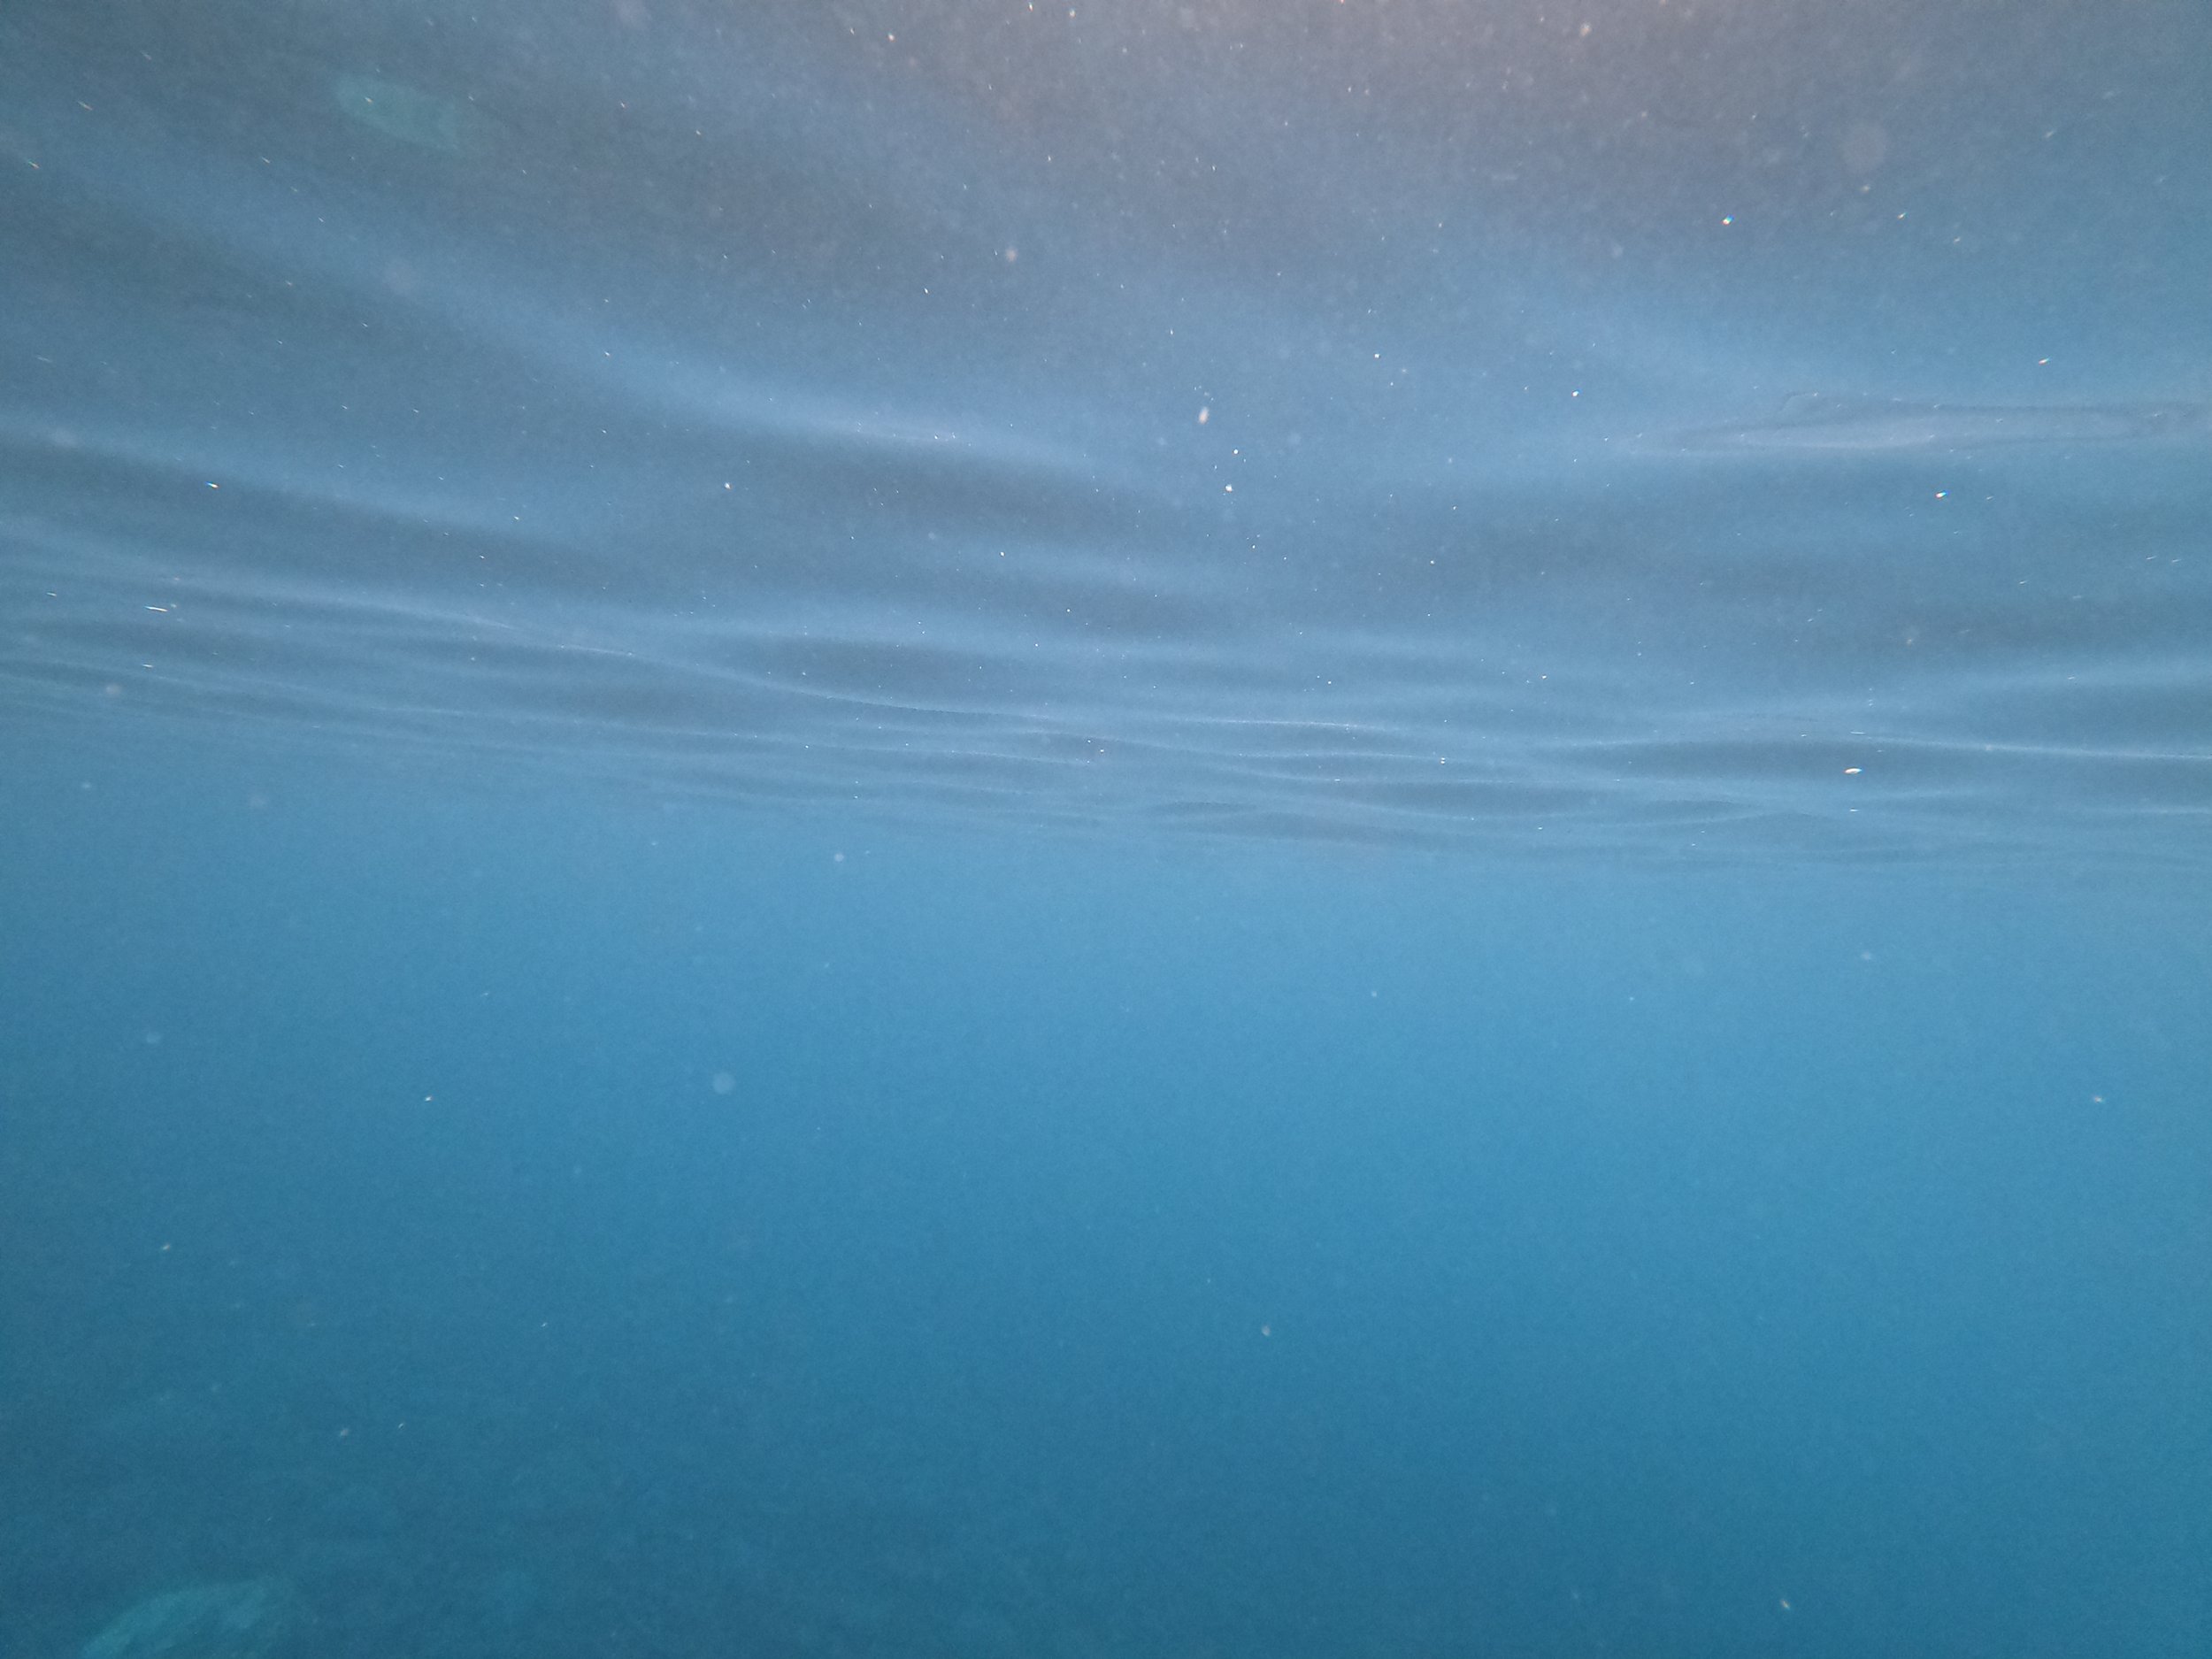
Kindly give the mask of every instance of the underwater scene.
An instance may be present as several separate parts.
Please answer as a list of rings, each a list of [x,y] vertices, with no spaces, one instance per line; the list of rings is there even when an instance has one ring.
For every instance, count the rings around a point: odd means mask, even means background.
[[[25,0],[0,10],[0,1659],[2200,1659],[2212,1652],[2212,12],[2193,0]]]

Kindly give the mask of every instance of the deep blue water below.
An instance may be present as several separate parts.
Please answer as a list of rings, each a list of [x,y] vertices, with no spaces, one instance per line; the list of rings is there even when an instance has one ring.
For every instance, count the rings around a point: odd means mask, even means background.
[[[2177,0],[2112,7],[1401,0],[277,3],[88,0],[0,12],[0,1659],[2203,1659],[2212,1630],[2212,12]]]

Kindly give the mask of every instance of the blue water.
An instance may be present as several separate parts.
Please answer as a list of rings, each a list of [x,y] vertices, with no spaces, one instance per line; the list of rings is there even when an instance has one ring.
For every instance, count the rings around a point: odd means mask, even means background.
[[[0,1659],[1407,1659],[2206,1655],[2212,1626],[2212,12],[2193,3],[1450,4],[1436,0],[243,4],[85,0],[0,12]],[[256,1611],[180,1634],[178,1606],[247,1608]]]

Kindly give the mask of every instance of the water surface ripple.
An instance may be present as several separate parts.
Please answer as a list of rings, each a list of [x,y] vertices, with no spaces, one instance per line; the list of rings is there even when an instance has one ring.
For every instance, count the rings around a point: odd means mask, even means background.
[[[2212,25],[2185,5],[2112,40],[2055,5],[2033,44],[1959,43],[1943,10],[1845,6],[1850,28],[1600,4],[1581,29],[1440,5],[1120,6],[1106,16],[1006,4],[772,9],[551,5],[172,8],[105,0],[0,22],[0,706],[19,734],[117,724],[586,772],[674,795],[1020,823],[1639,854],[2195,858],[2212,801],[2212,311],[2201,303],[2212,119],[2183,67],[2212,55]],[[2032,51],[2032,99],[2008,76]]]

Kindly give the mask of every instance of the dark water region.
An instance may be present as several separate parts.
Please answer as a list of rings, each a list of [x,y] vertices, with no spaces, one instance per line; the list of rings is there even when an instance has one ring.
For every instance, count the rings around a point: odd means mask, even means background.
[[[2212,1649],[2212,12],[2193,4],[1284,4],[86,3],[0,10],[0,1659],[1718,1659],[1889,1654],[2195,1659]]]
[[[457,804],[320,771],[80,778],[54,767],[10,833],[6,955],[6,1651],[61,1655],[151,1592],[275,1576],[312,1609],[307,1651],[908,1655],[2187,1653],[2208,1630],[2212,1245],[2208,916],[2108,887],[2027,895],[1925,875],[1686,879],[1261,852],[1210,856],[734,832],[723,812],[538,798]]]

